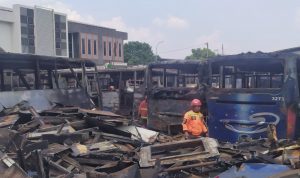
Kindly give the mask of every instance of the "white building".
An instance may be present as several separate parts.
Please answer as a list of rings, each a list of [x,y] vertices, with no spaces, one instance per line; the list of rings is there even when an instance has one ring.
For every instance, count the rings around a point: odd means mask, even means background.
[[[63,14],[52,11],[54,10],[35,6],[36,7],[28,7],[21,5],[14,5],[13,8],[0,7],[0,46],[5,52],[20,53],[33,54],[49,56],[57,56],[68,57],[68,27],[67,18],[66,14]]]

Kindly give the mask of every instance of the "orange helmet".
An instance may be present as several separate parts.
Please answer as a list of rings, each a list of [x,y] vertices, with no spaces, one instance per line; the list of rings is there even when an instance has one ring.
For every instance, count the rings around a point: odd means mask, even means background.
[[[202,102],[198,99],[193,99],[191,103],[191,106],[201,106],[202,104]]]

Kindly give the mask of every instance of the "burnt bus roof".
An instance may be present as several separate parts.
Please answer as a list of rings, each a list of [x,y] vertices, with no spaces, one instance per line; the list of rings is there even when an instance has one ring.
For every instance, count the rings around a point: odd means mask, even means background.
[[[198,60],[169,60],[167,61],[160,61],[152,63],[149,64],[149,68],[163,68],[167,66],[169,68],[181,68],[183,66],[196,66],[201,65],[206,63],[206,61]]]
[[[276,51],[274,52],[281,53],[287,53],[300,54],[300,47],[293,47],[295,48],[290,48]]]
[[[271,72],[269,71],[276,72],[283,71],[283,64],[284,59],[294,58],[298,60],[299,60],[300,55],[293,53],[285,51],[275,51],[277,52],[267,53],[258,52],[256,53],[245,53],[234,55],[219,56],[212,58],[208,61],[213,71],[218,71],[218,66],[223,65],[238,65],[241,70],[249,71],[250,70],[257,70],[263,72]],[[258,64],[257,65],[253,65],[254,64]],[[251,62],[252,66],[250,63]]]
[[[0,53],[0,68],[3,69],[35,69],[38,62],[40,70],[46,70],[55,69],[55,64],[57,69],[68,69],[69,67],[76,68],[80,68],[83,62],[84,63],[86,67],[94,67],[95,63],[91,61],[87,60],[77,59],[72,59],[60,57],[56,57],[46,56],[27,54],[7,53]]]
[[[245,62],[249,60],[250,60],[254,62],[261,62],[261,60],[270,60],[267,62],[275,62],[274,59],[283,59],[289,57],[294,57],[299,58],[300,56],[300,55],[299,55],[295,53],[283,50],[284,51],[277,51],[269,53],[258,52],[254,53],[249,52],[247,53],[243,53],[235,55],[217,56],[212,58],[208,60],[209,63],[220,62],[225,63],[229,61],[241,60],[241,63],[243,60],[247,60]]]

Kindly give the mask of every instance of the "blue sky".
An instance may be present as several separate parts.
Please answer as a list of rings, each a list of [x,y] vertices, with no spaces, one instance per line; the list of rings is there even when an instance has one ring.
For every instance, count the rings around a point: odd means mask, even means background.
[[[158,47],[158,54],[163,57],[170,58],[183,58],[190,53],[191,48],[204,47],[207,41],[211,49],[217,52],[221,53],[221,46],[224,45],[224,50],[225,54],[233,54],[242,52],[271,51],[293,47],[300,46],[300,0],[294,0],[285,1],[281,0],[174,0],[87,0],[83,1],[77,0],[0,0],[0,6],[10,6],[13,4],[36,5],[53,8],[57,11],[67,13],[70,19],[109,27],[128,32],[129,41],[142,41],[150,44],[155,53],[156,44],[160,41],[164,41]]]

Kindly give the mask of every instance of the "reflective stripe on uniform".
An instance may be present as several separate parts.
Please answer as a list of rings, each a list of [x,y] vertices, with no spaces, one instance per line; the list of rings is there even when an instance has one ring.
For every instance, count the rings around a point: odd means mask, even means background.
[[[149,118],[147,117],[141,117],[141,119],[143,119],[147,120]]]

